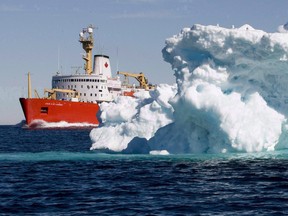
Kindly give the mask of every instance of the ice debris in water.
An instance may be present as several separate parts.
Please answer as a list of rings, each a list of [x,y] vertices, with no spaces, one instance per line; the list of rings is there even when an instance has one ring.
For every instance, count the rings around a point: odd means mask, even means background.
[[[287,89],[288,77],[288,35],[285,31],[270,33],[255,29],[248,25],[237,28],[229,29],[217,26],[205,26],[197,24],[189,28],[185,28],[178,34],[166,40],[166,45],[162,51],[164,60],[170,63],[174,71],[177,86],[160,85],[156,90],[145,96],[141,95],[137,98],[119,98],[113,103],[101,105],[102,117],[105,122],[104,126],[92,130],[90,135],[93,142],[91,149],[108,149],[118,152],[129,149],[131,153],[135,152],[146,153],[164,150],[172,154],[181,153],[221,153],[238,151],[243,152],[255,152],[286,148],[288,142],[286,117],[288,113],[288,93]]]

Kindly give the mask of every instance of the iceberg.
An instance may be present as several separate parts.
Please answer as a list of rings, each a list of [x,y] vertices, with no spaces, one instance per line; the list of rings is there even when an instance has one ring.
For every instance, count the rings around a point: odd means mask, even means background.
[[[252,152],[270,151],[287,147],[287,134],[288,94],[287,90],[288,76],[288,34],[284,31],[270,33],[255,29],[247,24],[240,27],[230,29],[217,26],[195,24],[190,28],[185,28],[178,34],[166,40],[166,44],[162,51],[164,60],[171,64],[176,80],[176,86],[161,85],[154,92],[137,98],[121,98],[114,103],[101,105],[102,117],[105,122],[104,126],[92,130],[90,136],[93,143],[91,149],[107,149],[120,152],[128,148],[137,152],[159,152],[164,151],[168,154],[199,153]]]
[[[145,140],[149,140],[156,132],[160,128],[172,122],[173,122],[173,107],[167,102],[175,96],[177,90],[176,85],[159,84],[154,91],[147,92],[147,91],[135,93],[135,97],[129,97],[123,96],[119,97],[113,102],[107,103],[105,102],[100,105],[101,113],[100,117],[103,121],[104,125],[94,129],[90,132],[90,137],[93,143],[91,150],[100,149],[106,149],[117,152],[120,152],[127,149],[129,143],[133,141],[135,146],[140,139],[133,139],[136,137],[141,138],[145,138]],[[141,144],[140,146],[135,148],[131,153],[140,151],[136,149],[142,149],[146,146]],[[144,153],[149,153],[145,151]]]

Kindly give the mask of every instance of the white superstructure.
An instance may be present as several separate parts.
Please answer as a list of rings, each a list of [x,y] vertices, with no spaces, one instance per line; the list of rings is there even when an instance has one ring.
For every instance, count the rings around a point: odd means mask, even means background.
[[[115,99],[116,97],[121,95],[121,82],[118,76],[114,78],[112,77],[109,57],[104,55],[94,55],[94,62],[93,71],[90,75],[86,74],[64,75],[57,75],[53,76],[52,81],[52,88],[59,89],[67,89],[76,90],[78,93],[79,101],[97,103],[95,102],[111,101]],[[56,100],[64,100],[68,99],[68,94],[59,92],[56,96]]]
[[[76,90],[79,96],[78,101],[85,102],[97,103],[105,101],[109,102],[114,100],[118,96],[122,94],[120,77],[113,78],[111,72],[110,60],[108,56],[104,55],[94,55],[93,68],[92,67],[92,51],[94,42],[93,35],[93,27],[89,26],[81,31],[79,35],[80,37],[79,42],[83,44],[83,48],[87,53],[82,57],[85,61],[84,65],[85,73],[81,74],[67,75],[62,75],[58,74],[52,77],[52,89],[65,89]],[[70,95],[64,92],[57,92],[56,97],[57,100],[71,100]]]

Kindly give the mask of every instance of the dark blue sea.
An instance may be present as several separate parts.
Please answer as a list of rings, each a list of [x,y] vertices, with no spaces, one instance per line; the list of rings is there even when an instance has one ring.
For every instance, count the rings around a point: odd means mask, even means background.
[[[288,151],[278,151],[266,153],[248,154],[232,154],[170,155],[166,156],[140,155],[107,154],[90,151],[91,143],[89,136],[91,128],[55,129],[26,129],[18,126],[0,126],[0,215],[163,215],[288,215]]]

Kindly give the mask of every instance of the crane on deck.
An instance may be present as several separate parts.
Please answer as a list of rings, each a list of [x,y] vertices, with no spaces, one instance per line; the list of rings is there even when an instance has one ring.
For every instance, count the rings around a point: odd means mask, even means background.
[[[49,95],[45,98],[50,99],[52,99],[56,100],[56,93],[60,92],[63,93],[67,93],[68,96],[72,98],[78,98],[79,96],[78,97],[78,92],[76,90],[64,89],[60,89],[54,88],[52,89],[44,89],[44,94],[48,93],[47,94]]]
[[[132,77],[136,79],[139,83],[139,88],[142,88],[146,90],[150,90],[155,88],[155,86],[150,84],[148,84],[148,81],[144,74],[142,72],[137,74],[138,73],[134,73],[124,72],[118,71],[117,74],[119,74],[124,75],[125,79],[125,81],[123,81],[127,84],[125,85],[128,85],[129,81],[128,77]]]

